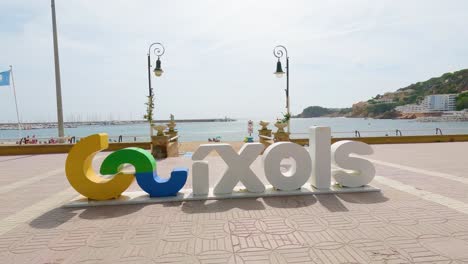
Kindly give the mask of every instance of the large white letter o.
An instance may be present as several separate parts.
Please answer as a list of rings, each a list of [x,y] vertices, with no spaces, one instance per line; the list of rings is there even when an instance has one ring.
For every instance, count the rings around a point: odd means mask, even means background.
[[[312,168],[312,163],[309,154],[305,148],[297,144],[289,142],[279,142],[269,146],[265,151],[263,155],[263,159],[265,175],[268,181],[276,188],[280,190],[287,191],[295,190],[300,188],[310,179]],[[281,170],[281,160],[292,157],[295,161],[295,163],[285,174]]]

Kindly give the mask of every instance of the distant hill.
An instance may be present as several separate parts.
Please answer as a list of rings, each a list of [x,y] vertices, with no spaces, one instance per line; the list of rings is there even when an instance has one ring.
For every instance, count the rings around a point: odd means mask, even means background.
[[[468,90],[468,69],[463,70],[458,71],[451,73],[446,73],[439,77],[432,78],[426,81],[422,82],[415,83],[403,88],[398,89],[397,92],[410,94],[410,95],[397,102],[408,103],[414,103],[420,99],[427,95],[434,94],[449,94],[460,93]]]
[[[406,87],[401,88],[394,92],[389,92],[382,95],[378,94],[374,97],[366,101],[363,101],[353,104],[352,108],[334,109],[325,108],[318,106],[312,106],[307,108],[300,114],[294,117],[309,117],[332,116],[364,117],[381,118],[396,118],[401,117],[401,113],[394,110],[396,106],[408,104],[417,104],[421,102],[426,95],[437,94],[460,94],[457,98],[457,110],[468,109],[468,93],[462,93],[468,90],[468,69],[464,69],[459,71],[446,73],[439,77],[432,78],[426,81],[414,83]]]
[[[350,112],[351,112],[351,108],[326,108],[319,106],[312,106],[305,108],[301,114],[292,117],[295,118],[305,118],[320,117],[327,116],[331,117],[336,116],[343,116]]]
[[[352,116],[359,116],[379,118],[394,118],[399,117],[400,113],[396,112],[394,109],[396,106],[408,104],[416,104],[421,103],[425,96],[433,94],[457,94],[468,90],[468,69],[461,70],[451,73],[446,73],[439,77],[432,78],[426,81],[415,83],[403,88],[398,89],[396,92],[389,92],[382,95],[379,94],[372,98],[366,102],[360,102],[353,105],[352,110]],[[457,99],[457,110],[462,110],[468,107],[468,99],[467,94],[461,94]]]

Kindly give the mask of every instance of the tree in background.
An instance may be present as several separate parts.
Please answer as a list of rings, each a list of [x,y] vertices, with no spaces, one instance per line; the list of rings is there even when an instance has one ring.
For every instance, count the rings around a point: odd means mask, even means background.
[[[468,92],[464,92],[464,93],[459,94],[456,99],[456,110],[460,111],[461,110],[468,109]]]

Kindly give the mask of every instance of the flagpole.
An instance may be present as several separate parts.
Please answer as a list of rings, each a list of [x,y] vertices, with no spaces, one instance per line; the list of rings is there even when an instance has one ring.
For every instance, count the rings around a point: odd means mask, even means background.
[[[16,92],[15,84],[14,79],[13,69],[12,65],[10,65],[11,83],[11,85],[13,89],[14,97],[15,101],[16,111],[18,126],[19,140],[21,137],[21,124],[19,115],[17,99]]]

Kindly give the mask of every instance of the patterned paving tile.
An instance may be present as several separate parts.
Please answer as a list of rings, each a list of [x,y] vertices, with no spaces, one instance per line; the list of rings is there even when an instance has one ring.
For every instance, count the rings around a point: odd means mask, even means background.
[[[378,182],[372,183],[384,190],[379,194],[351,194],[215,201],[158,204],[131,206],[100,207],[74,210],[61,208],[59,203],[45,205],[44,201],[53,201],[50,197],[68,187],[63,177],[55,179],[57,183],[47,177],[31,186],[22,174],[28,172],[28,168],[18,168],[22,163],[16,160],[1,163],[0,172],[10,171],[8,175],[23,180],[28,190],[37,194],[25,197],[19,196],[5,189],[5,193],[12,202],[4,199],[0,211],[0,222],[39,202],[46,208],[37,215],[25,214],[0,235],[0,263],[55,263],[59,264],[82,263],[255,263],[454,263],[468,263],[468,215],[457,210],[387,186]],[[442,187],[427,189],[460,202],[465,203],[467,186],[457,181],[454,193],[450,194],[452,183],[447,179],[438,178],[428,181],[431,185],[438,184]],[[414,179],[422,179],[425,175],[414,175],[407,171],[378,166],[379,173],[390,179],[397,179],[405,184],[420,188],[428,187]],[[36,171],[45,175],[63,165],[64,155],[28,157],[32,163],[44,165]],[[395,153],[391,146],[376,147],[375,158],[395,163],[401,161],[383,152]],[[443,163],[435,162],[432,166],[434,170],[464,178],[464,173],[454,173],[452,168],[444,167]],[[435,159],[438,150],[428,143],[426,147],[426,158]],[[411,165],[411,158],[406,158],[405,166],[421,166],[422,159],[418,158]],[[468,172],[468,167],[461,156],[447,154],[449,159],[458,159]],[[174,164],[173,160],[162,163],[162,171],[169,171],[165,164]],[[0,177],[0,183],[11,184],[11,180]],[[210,162],[217,164],[217,157],[210,157]],[[410,144],[398,148],[412,148]],[[22,200],[15,203],[14,198]]]

